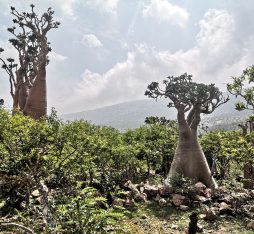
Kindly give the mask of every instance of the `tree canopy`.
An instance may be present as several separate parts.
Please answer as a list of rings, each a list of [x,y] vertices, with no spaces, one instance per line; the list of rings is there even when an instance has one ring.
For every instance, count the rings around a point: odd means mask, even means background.
[[[185,73],[176,77],[172,76],[168,76],[166,80],[163,81],[164,89],[160,88],[158,82],[153,82],[149,84],[145,93],[146,96],[156,99],[160,97],[164,97],[170,99],[168,107],[175,107],[178,111],[180,110],[186,112],[190,111],[187,118],[188,123],[190,127],[196,128],[200,121],[199,119],[201,113],[206,114],[212,113],[215,109],[229,100],[229,97],[224,97],[222,92],[213,84],[205,85],[207,84],[197,83],[192,81],[192,75],[187,75],[189,74]]]
[[[243,110],[247,109],[254,110],[254,85],[253,87],[254,81],[254,65],[245,69],[241,75],[237,77],[232,77],[233,81],[233,82],[227,85],[228,90],[229,92],[237,97],[239,96],[243,98],[243,101],[239,101],[236,105],[236,109],[240,111]]]

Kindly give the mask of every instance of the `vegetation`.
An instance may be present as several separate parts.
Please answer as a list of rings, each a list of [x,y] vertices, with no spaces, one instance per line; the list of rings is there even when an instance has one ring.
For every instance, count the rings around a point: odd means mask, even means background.
[[[49,116],[46,115],[46,67],[50,48],[46,36],[49,30],[59,26],[58,22],[53,21],[53,12],[50,7],[40,18],[34,11],[34,5],[31,5],[31,13],[19,13],[13,6],[10,13],[16,18],[12,21],[22,30],[17,33],[15,27],[7,29],[15,38],[9,40],[18,52],[19,63],[15,63],[12,58],[5,60],[1,58],[3,68],[9,76],[11,94],[13,98],[13,109],[12,114],[4,109],[4,100],[0,98],[0,233],[72,233],[83,234],[106,233],[182,233],[186,231],[190,234],[203,231],[209,233],[216,231],[222,226],[222,233],[252,233],[246,229],[254,229],[254,194],[253,185],[254,141],[253,128],[254,118],[251,116],[246,123],[241,125],[243,131],[209,131],[203,126],[205,134],[197,135],[202,114],[210,114],[218,107],[228,101],[214,84],[207,85],[194,83],[190,75],[184,74],[178,77],[169,76],[164,82],[165,90],[160,89],[158,83],[152,81],[145,94],[152,98],[164,97],[170,99],[168,107],[175,107],[178,113],[177,121],[155,116],[147,117],[141,127],[122,132],[111,127],[97,126],[85,121],[64,122],[59,119],[54,108]],[[254,82],[254,66],[245,70],[242,76],[234,78],[234,82],[228,85],[228,90],[233,94],[241,97],[246,101],[236,105],[237,110],[254,109],[254,100],[253,87],[244,88],[244,84]],[[242,220],[248,221],[247,228],[243,225]],[[212,177],[217,179],[219,188]]]
[[[107,224],[104,217],[118,217],[122,213],[111,211],[108,206],[112,204],[112,196],[116,196],[122,189],[124,182],[129,179],[136,181],[141,181],[145,178],[149,178],[151,172],[164,167],[164,161],[171,162],[172,158],[172,150],[167,146],[174,146],[176,141],[176,131],[174,122],[169,122],[165,125],[158,123],[146,125],[137,129],[121,133],[115,129],[96,126],[83,121],[77,121],[69,123],[62,123],[53,112],[45,121],[36,121],[19,113],[12,115],[2,109],[0,113],[0,139],[1,163],[0,167],[1,191],[0,197],[1,201],[1,212],[2,216],[12,213],[21,215],[18,211],[22,211],[22,218],[26,226],[30,226],[35,218],[38,223],[38,231],[43,229],[43,219],[47,228],[61,228],[62,232],[70,229],[71,225],[76,225],[76,219],[83,217],[82,223],[72,227],[75,233],[88,233],[81,230],[88,226],[95,229],[102,228],[103,224]],[[107,203],[106,207],[100,204],[105,210],[93,208],[89,210],[85,209],[98,202]],[[40,198],[39,206],[35,206],[34,201],[31,197],[35,190]],[[97,196],[94,190],[87,190],[90,185],[98,189]],[[94,194],[84,199],[77,205],[80,198],[88,196],[85,194]],[[87,223],[83,219],[87,214],[90,218]],[[100,227],[98,219],[102,222]]]
[[[240,111],[248,109],[250,110],[254,110],[254,86],[250,86],[254,83],[254,66],[253,66],[246,68],[243,72],[241,76],[237,77],[233,77],[233,82],[230,84],[228,84],[228,90],[229,92],[237,97],[239,96],[243,98],[243,101],[239,101],[236,105],[236,110]],[[245,180],[244,185],[245,188],[253,188],[254,186],[254,175],[253,170],[254,172],[253,161],[253,157],[250,157],[249,161],[244,165],[244,176]],[[247,135],[247,133],[253,134],[254,128],[254,116],[250,116],[246,121],[244,124],[239,124],[239,125],[242,129],[243,133],[242,133],[246,138],[247,139],[251,140],[250,139]],[[253,146],[254,144],[253,138],[250,142],[251,142]]]
[[[7,223],[14,222],[29,228],[37,233],[103,233],[110,229],[120,233],[119,227],[115,221],[122,218],[125,212],[122,208],[112,205],[116,199],[127,197],[123,192],[125,181],[130,180],[137,183],[148,180],[153,184],[161,184],[172,162],[177,140],[177,130],[175,121],[168,121],[163,118],[150,117],[146,119],[146,124],[136,129],[126,131],[122,133],[113,128],[96,126],[84,121],[78,121],[63,123],[58,119],[54,110],[49,117],[40,122],[19,113],[12,115],[1,108],[0,115],[0,149],[1,153],[0,176],[0,213],[2,217],[11,217]],[[219,179],[219,184],[233,187],[241,184],[235,179],[240,178],[242,166],[253,152],[251,144],[244,139],[238,131],[232,132],[211,132],[203,135],[200,140],[209,162],[211,156],[216,163],[217,169],[215,176]],[[175,192],[184,193],[190,188],[192,182],[184,180],[185,181],[175,181]],[[18,227],[6,226],[4,230],[13,230]]]

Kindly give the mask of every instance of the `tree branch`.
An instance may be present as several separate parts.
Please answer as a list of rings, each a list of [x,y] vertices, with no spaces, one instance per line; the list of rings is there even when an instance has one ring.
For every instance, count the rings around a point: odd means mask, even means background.
[[[19,224],[12,222],[4,222],[0,221],[0,226],[12,226],[22,229],[27,232],[33,234],[35,234],[35,232],[31,229],[20,224]]]

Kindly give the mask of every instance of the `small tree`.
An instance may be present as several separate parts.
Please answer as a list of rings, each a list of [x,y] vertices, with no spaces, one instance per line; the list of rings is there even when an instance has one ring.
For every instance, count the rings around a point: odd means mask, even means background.
[[[2,67],[7,73],[9,77],[10,91],[13,101],[13,110],[18,109],[25,114],[35,119],[38,119],[47,113],[46,77],[46,67],[49,62],[48,58],[48,54],[51,49],[49,46],[46,35],[52,28],[56,28],[61,24],[58,22],[53,20],[54,11],[50,8],[41,16],[37,15],[34,10],[34,6],[32,3],[31,8],[31,12],[27,13],[26,12],[20,13],[13,7],[11,7],[11,14],[14,16],[13,23],[18,26],[18,30],[15,26],[7,29],[15,37],[8,40],[18,52],[18,63],[13,58],[9,58],[6,60],[0,57],[3,64]],[[0,48],[0,55],[5,49]]]
[[[197,137],[197,129],[201,119],[201,114],[210,114],[218,107],[229,100],[228,98],[224,98],[222,94],[217,87],[213,84],[208,85],[196,83],[192,81],[192,76],[185,73],[178,77],[170,76],[162,83],[166,86],[162,90],[157,82],[152,82],[148,87],[145,95],[151,98],[165,97],[171,99],[167,107],[175,107],[177,110],[177,119],[179,127],[179,139],[178,144],[170,170],[166,181],[169,183],[171,178],[181,174],[194,180],[195,181],[201,181],[209,187],[216,187],[216,183],[212,176],[207,162]],[[184,116],[188,113],[187,117]]]
[[[233,81],[232,83],[227,85],[228,90],[229,92],[237,97],[240,96],[243,100],[236,103],[236,110],[240,111],[245,110],[254,110],[254,85],[253,87],[254,79],[254,65],[249,67],[244,70],[241,76],[237,77],[233,77]],[[247,188],[253,189],[254,187],[254,168],[252,164],[253,159],[253,155],[251,155],[251,156],[244,166],[244,176],[245,180],[244,183],[244,187]],[[254,132],[254,116],[250,116],[246,122],[245,124],[239,124],[243,131],[243,135],[247,137],[248,130],[250,134],[251,133]],[[254,142],[252,139],[252,143],[254,146]]]

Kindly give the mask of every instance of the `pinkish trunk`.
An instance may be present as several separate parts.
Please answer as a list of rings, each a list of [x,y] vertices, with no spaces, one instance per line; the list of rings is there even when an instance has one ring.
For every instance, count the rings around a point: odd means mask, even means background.
[[[38,65],[36,77],[33,83],[31,88],[29,90],[28,95],[23,113],[33,118],[34,119],[39,119],[42,117],[47,115],[47,100],[46,79],[46,70],[47,60],[48,48],[47,41],[46,37],[42,36],[38,36],[41,43],[41,49],[40,53],[38,57]]]
[[[35,119],[39,119],[47,114],[47,107],[46,80],[46,62],[44,67],[43,65],[38,69],[38,73],[33,85],[30,89],[28,95],[26,103],[24,110],[24,114],[29,116]]]
[[[190,128],[190,127],[185,119],[184,112],[178,111],[179,136],[179,140],[178,144],[170,170],[166,181],[170,184],[170,179],[180,174],[193,180],[196,182],[199,181],[203,182],[207,187],[213,188],[217,186],[217,185],[212,176],[207,161],[200,145],[198,141],[196,128]]]

